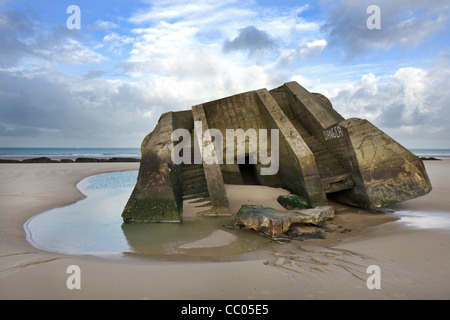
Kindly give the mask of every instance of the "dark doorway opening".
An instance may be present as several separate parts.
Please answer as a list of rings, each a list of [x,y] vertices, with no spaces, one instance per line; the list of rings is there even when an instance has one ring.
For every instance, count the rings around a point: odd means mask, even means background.
[[[255,164],[249,164],[249,158],[247,155],[245,158],[245,163],[243,164],[238,164],[240,172],[243,182],[244,185],[260,185],[260,184],[257,173],[257,169]]]

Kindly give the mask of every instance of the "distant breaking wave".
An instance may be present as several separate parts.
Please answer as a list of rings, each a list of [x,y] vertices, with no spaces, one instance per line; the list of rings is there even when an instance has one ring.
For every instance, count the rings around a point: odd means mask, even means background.
[[[10,157],[50,157],[108,157],[125,157],[140,158],[140,148],[0,148],[0,156],[5,158]]]

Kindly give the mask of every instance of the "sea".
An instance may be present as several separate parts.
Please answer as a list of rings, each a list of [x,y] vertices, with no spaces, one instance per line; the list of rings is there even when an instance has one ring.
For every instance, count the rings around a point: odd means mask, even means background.
[[[101,158],[126,157],[127,158],[140,158],[141,156],[140,148],[0,148],[0,158],[33,158],[38,157],[61,158],[65,157],[70,158],[84,157]],[[450,149],[410,149],[411,152],[420,157],[434,157],[438,159],[450,159]]]
[[[140,148],[0,148],[0,158],[26,158],[47,157],[52,159],[55,158],[79,158],[77,157],[84,158],[84,157],[91,158],[111,158],[115,157],[130,158],[140,158],[141,156]]]
[[[434,157],[438,159],[450,159],[450,149],[410,149],[411,152],[420,157]]]

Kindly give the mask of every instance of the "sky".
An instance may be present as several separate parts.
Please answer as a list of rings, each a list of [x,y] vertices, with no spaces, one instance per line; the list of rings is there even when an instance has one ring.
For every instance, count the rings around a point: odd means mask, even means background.
[[[251,90],[276,88],[286,82],[296,81],[311,92],[320,92],[328,97],[337,111],[345,118],[357,117],[368,120],[407,148],[450,148],[450,4],[449,0],[314,1],[266,0],[222,1],[138,0],[69,0],[0,0],[0,147],[123,147],[138,148],[146,135],[153,130],[161,114],[170,111],[187,110],[197,104]],[[79,16],[67,9],[72,5],[79,6]],[[379,6],[379,16],[367,7],[372,5]],[[379,28],[368,28],[375,22],[379,22]]]

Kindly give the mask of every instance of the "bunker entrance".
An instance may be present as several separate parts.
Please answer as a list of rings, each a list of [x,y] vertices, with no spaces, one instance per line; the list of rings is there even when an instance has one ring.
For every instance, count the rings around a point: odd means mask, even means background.
[[[260,182],[258,178],[256,165],[254,164],[250,164],[249,162],[249,158],[247,155],[245,158],[245,163],[243,164],[238,164],[243,183],[245,185],[260,185]]]

